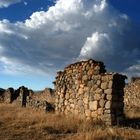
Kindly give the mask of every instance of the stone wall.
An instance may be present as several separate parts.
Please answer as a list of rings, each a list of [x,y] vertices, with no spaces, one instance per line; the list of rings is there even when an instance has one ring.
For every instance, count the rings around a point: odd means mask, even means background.
[[[26,107],[27,103],[27,99],[32,93],[29,89],[23,86],[21,87],[20,87],[16,90],[15,91],[16,96],[17,94],[17,98],[15,98],[14,103],[15,104],[20,105],[18,106]]]
[[[48,101],[46,102],[53,103],[54,103],[54,90],[50,88],[46,88],[42,91],[38,92],[37,91],[35,95],[34,93],[32,97],[34,100],[38,100],[38,98],[41,102],[42,101],[45,99]]]
[[[46,89],[42,91],[37,93],[31,94],[27,97],[27,106],[29,106],[33,108],[42,109],[46,111],[53,111],[54,109],[54,91],[52,89],[48,88],[46,88]]]
[[[136,78],[132,78],[131,82],[127,85],[125,87],[125,101],[124,99],[125,103],[125,108],[126,110],[129,109],[127,110],[134,108],[140,108],[140,78],[138,77],[139,78],[134,77]]]
[[[1,88],[0,89],[0,103],[1,103],[5,100],[3,98],[5,90]]]
[[[1,90],[0,99],[1,103],[10,103],[14,104],[18,106],[25,107],[31,107],[35,109],[39,109],[43,110],[48,111],[54,110],[54,107],[53,102],[49,102],[49,101],[53,101],[54,96],[53,91],[52,89],[46,89],[40,93],[35,93],[31,90],[30,90],[27,88],[23,86],[21,87],[20,87],[16,90],[12,89],[14,88],[9,88],[6,90],[2,92]]]
[[[116,124],[120,122],[123,118],[123,109],[124,105],[123,101],[124,91],[123,91],[125,84],[125,79],[126,77],[120,74],[114,73],[104,73],[106,72],[104,64],[101,62],[97,62],[93,60],[89,60],[87,61],[83,61],[73,64],[72,64],[67,67],[62,71],[57,73],[56,81],[54,82],[55,86],[55,99],[56,97],[55,104],[55,110],[57,113],[68,114],[74,114],[79,116],[83,118],[97,120],[101,120],[107,124],[110,125]]]
[[[4,92],[3,97],[5,103],[12,103],[14,99],[14,89],[13,88],[9,88]]]

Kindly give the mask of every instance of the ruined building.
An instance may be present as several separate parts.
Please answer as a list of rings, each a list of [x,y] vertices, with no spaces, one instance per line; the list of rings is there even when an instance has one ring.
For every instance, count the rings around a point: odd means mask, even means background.
[[[51,111],[54,110],[53,101],[54,97],[53,92],[53,90],[48,88],[49,89],[46,89],[40,93],[35,93],[31,90],[30,90],[27,88],[23,86],[20,87],[16,90],[12,89],[14,88],[9,88],[6,90],[0,90],[0,103],[11,103],[21,107],[30,107],[35,109],[39,109],[47,111]]]
[[[124,102],[123,104],[124,96],[124,91],[123,91],[125,84],[125,78],[127,77],[120,74],[114,73],[106,73],[105,67],[103,63],[92,60],[87,60],[89,61],[83,61],[72,64],[67,67],[62,71],[58,72],[57,75],[56,79],[54,83],[55,85],[55,110],[57,113],[66,114],[73,114],[83,118],[95,120],[101,120],[105,123],[110,125],[114,125],[118,123],[123,120],[123,112]]]

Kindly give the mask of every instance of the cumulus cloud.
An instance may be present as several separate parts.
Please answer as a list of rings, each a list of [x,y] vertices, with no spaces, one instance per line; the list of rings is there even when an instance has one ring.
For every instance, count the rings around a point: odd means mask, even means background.
[[[135,26],[131,20],[126,15],[119,12],[115,9],[105,0],[58,0],[54,6],[50,7],[48,11],[42,11],[33,13],[30,18],[22,22],[11,23],[7,20],[0,21],[0,64],[1,68],[0,71],[9,73],[11,71],[15,71],[15,73],[22,73],[26,72],[31,73],[50,73],[54,72],[59,69],[61,69],[68,64],[74,61],[84,59],[92,58],[97,60],[104,61],[110,71],[111,70],[125,73],[129,71],[133,71],[135,66],[139,66],[140,56],[140,41],[138,37],[139,32],[139,27]],[[140,73],[139,69],[137,69],[137,73]]]
[[[111,45],[110,46],[111,41],[107,33],[102,33],[96,32],[94,33],[93,33],[91,37],[88,37],[84,45],[81,50],[80,55],[79,57],[87,59],[87,58],[91,58],[93,55],[96,59],[100,59],[104,60],[105,59],[105,55],[102,54],[111,55],[112,55],[112,51],[113,49]],[[106,46],[108,46],[108,49],[106,49]],[[109,50],[111,51],[108,51]]]
[[[0,0],[0,8],[1,8],[7,7],[13,4],[21,2],[23,0]]]

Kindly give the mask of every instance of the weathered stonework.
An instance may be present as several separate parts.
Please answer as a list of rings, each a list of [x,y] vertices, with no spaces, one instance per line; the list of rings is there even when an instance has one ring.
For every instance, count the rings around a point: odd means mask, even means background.
[[[22,87],[18,87],[20,88],[15,91],[16,96],[17,94],[18,96],[14,102],[16,102],[14,103],[20,105],[18,106],[26,107],[27,103],[27,98],[30,94],[30,90],[27,90],[29,89],[23,86]]]
[[[13,88],[9,88],[5,91],[4,96],[4,102],[7,103],[12,103],[12,102],[14,99],[14,89]]]
[[[1,90],[0,93],[0,102],[3,103],[10,103],[14,104],[18,106],[25,107],[30,107],[36,109],[44,110],[46,111],[50,111],[54,110],[54,104],[53,106],[54,100],[54,94],[53,90],[49,88],[47,90],[47,88],[43,91],[41,93],[39,92],[40,93],[35,93],[31,90],[30,90],[27,88],[23,86],[20,87],[16,90],[12,89],[14,88],[9,88],[6,90]]]
[[[4,94],[5,90],[1,88],[0,89],[0,102],[1,104],[4,100]]]
[[[140,77],[136,77],[132,78],[131,82],[125,86],[125,90],[124,90],[125,92],[125,94],[124,98],[125,96],[124,100],[125,104],[125,109],[128,110],[135,108],[139,108],[140,106]]]
[[[124,93],[123,89],[125,85],[125,79],[126,77],[120,74],[114,73],[104,73],[106,72],[104,64],[101,62],[97,62],[93,60],[89,60],[87,61],[83,61],[73,64],[72,64],[67,67],[62,71],[57,73],[56,81],[54,82],[55,86],[55,111],[58,113],[69,114],[73,114],[90,119],[97,120],[101,120],[107,124],[111,125],[119,123],[123,118],[123,105],[124,107],[123,99]]]
[[[53,111],[54,109],[54,93],[52,89],[48,88],[47,88],[44,90],[40,93],[41,92],[37,93],[32,93],[28,95],[30,96],[27,96],[27,106],[34,108],[43,110],[48,111]]]

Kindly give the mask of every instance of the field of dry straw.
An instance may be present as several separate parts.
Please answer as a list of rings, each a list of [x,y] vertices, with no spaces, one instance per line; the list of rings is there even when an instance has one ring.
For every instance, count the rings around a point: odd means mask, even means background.
[[[60,140],[58,139],[64,140],[62,139],[69,140],[92,140],[96,139],[107,140],[117,140],[140,139],[140,129],[136,128],[128,127],[122,127],[116,126],[112,127],[108,127],[104,125],[100,122],[88,122],[82,121],[77,118],[71,117],[73,116],[66,117],[54,114],[55,113],[47,113],[40,111],[33,110],[29,108],[19,108],[13,105],[9,105],[1,104],[0,107],[0,140]],[[134,118],[134,114],[131,113],[127,114]],[[140,117],[140,113],[137,113],[137,117]]]

